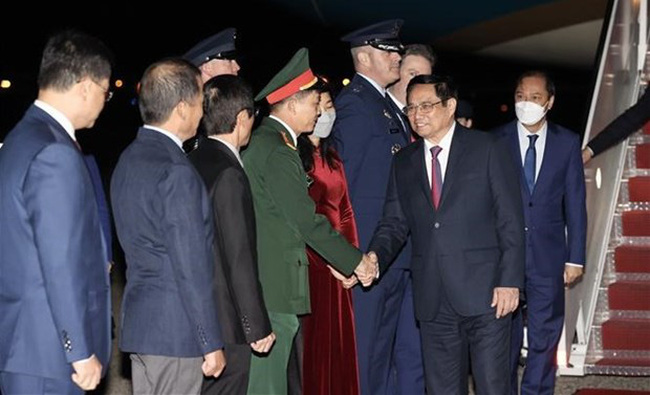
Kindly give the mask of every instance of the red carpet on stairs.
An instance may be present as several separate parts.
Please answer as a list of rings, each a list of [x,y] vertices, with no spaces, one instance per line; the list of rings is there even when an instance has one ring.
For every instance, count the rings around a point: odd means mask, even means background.
[[[637,168],[642,169],[650,169],[650,144],[641,144],[636,147],[636,162]]]
[[[629,196],[629,200],[632,202],[646,202],[650,201],[650,176],[642,176],[630,178],[628,182]]]
[[[650,310],[650,282],[642,281],[619,281],[612,284],[608,287],[609,310]],[[650,332],[648,332],[648,336],[650,339]]]
[[[625,236],[630,236],[645,237],[650,236],[650,211],[640,210],[629,211],[623,212],[622,218],[623,234]]]
[[[574,393],[577,395],[650,395],[650,391],[621,390],[601,389],[581,389]]]
[[[615,253],[615,263],[616,271],[620,273],[650,273],[650,246],[623,245],[616,248]]]

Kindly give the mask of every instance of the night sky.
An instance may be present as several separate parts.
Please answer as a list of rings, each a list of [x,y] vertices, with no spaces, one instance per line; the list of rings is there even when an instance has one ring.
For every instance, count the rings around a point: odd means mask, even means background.
[[[16,5],[15,18],[4,12],[3,17],[15,20],[19,28],[10,28],[6,19],[0,26],[0,79],[12,80],[12,89],[0,91],[0,140],[7,134],[36,96],[36,75],[42,49],[49,34],[60,29],[73,27],[97,36],[115,53],[114,79],[122,79],[125,87],[116,90],[113,100],[107,104],[94,129],[78,133],[83,146],[98,157],[101,166],[109,172],[119,153],[132,139],[140,122],[135,101],[135,86],[146,66],[164,57],[181,55],[200,40],[227,27],[236,27],[238,31],[237,46],[242,58],[240,75],[248,80],[257,92],[283,66],[299,47],[309,47],[312,69],[336,82],[354,75],[347,45],[338,38],[351,30],[349,26],[325,23],[299,15],[293,10],[259,0],[249,1],[229,1],[230,13],[219,11],[218,1],[208,9],[196,2],[180,2],[169,8],[159,5],[143,5],[125,1],[79,5],[62,5],[59,1],[42,7],[26,2]],[[487,130],[514,118],[511,106],[515,77],[528,68],[543,66],[480,58],[468,54],[437,51],[438,59],[435,71],[452,75],[460,86],[461,96],[475,103],[475,127]],[[558,93],[551,119],[579,132],[583,129],[593,82],[593,70],[547,67],[556,80]],[[419,37],[411,31],[404,39],[408,42],[418,42]],[[509,105],[506,112],[500,110],[502,104]]]

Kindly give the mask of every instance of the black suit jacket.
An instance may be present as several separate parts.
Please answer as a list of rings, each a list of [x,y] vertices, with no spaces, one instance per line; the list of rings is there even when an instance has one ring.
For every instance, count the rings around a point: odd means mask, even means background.
[[[247,344],[271,334],[271,327],[266,309],[258,276],[255,217],[251,191],[248,179],[238,160],[225,144],[208,138],[201,137],[197,148],[189,154],[190,161],[194,164],[208,189],[213,210],[215,225],[214,247],[216,252],[215,281],[217,292],[217,303],[223,338],[226,343]]]
[[[636,104],[628,109],[609,124],[596,136],[586,145],[593,151],[595,156],[623,140],[643,126],[650,118],[650,89],[646,89],[643,95]]]
[[[385,203],[383,217],[371,241],[369,250],[377,252],[382,265],[390,262],[410,233],[413,246],[411,265],[416,316],[419,321],[434,320],[444,294],[458,315],[469,316],[484,314],[490,311],[494,287],[522,287],[524,268],[524,225],[521,199],[519,193],[519,176],[513,168],[508,149],[504,142],[489,134],[470,130],[456,125],[445,175],[439,207],[434,210],[424,159],[424,141],[420,139],[400,151],[394,158]]]

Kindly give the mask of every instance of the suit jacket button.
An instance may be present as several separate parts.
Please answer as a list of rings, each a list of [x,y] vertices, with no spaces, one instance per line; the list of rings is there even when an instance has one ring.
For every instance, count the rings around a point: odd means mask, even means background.
[[[533,207],[533,203],[531,202],[529,202],[528,206],[531,207]]]
[[[436,229],[440,228],[440,224],[439,222],[435,222],[434,224],[434,228],[436,228]]]
[[[527,233],[529,229],[530,228],[526,227],[524,229]]]

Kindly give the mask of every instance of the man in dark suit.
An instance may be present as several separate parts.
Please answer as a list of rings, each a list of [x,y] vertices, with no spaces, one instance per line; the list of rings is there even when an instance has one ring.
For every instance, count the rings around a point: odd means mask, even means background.
[[[342,41],[350,42],[352,58],[356,73],[350,84],[344,88],[335,101],[337,116],[332,135],[345,168],[350,196],[359,235],[360,249],[366,249],[377,223],[381,219],[382,207],[388,182],[392,157],[410,142],[411,136],[407,119],[386,93],[386,87],[400,78],[400,53],[403,49],[398,36],[403,20],[390,20],[362,28],[343,37]],[[419,339],[411,306],[410,277],[409,262],[411,251],[409,243],[390,266],[385,268],[379,281],[369,289],[354,288],[355,329],[357,336],[357,348],[361,394],[366,395],[383,394],[395,391],[408,394],[424,394],[424,384]],[[406,332],[417,334],[403,338],[407,344],[395,340],[399,325],[410,329]],[[399,388],[390,388],[392,368],[396,369]],[[395,349],[396,344],[400,344],[400,350]]]
[[[248,386],[251,350],[261,353],[267,353],[275,340],[266,309],[258,276],[255,219],[252,196],[248,179],[242,166],[239,149],[249,143],[254,117],[253,110],[254,106],[252,90],[241,78],[230,75],[222,75],[211,79],[204,86],[204,116],[201,120],[208,137],[202,137],[198,148],[189,154],[189,159],[197,169],[208,189],[211,201],[215,224],[214,247],[218,254],[215,261],[215,282],[217,290],[217,302],[228,367],[218,379],[206,378],[203,385],[203,394],[245,394]]]
[[[524,296],[526,301],[528,352],[521,388],[521,394],[552,394],[554,390],[556,363],[556,353],[562,330],[564,318],[564,286],[572,283],[581,276],[585,262],[586,228],[587,222],[585,198],[585,183],[578,135],[546,120],[546,115],[554,104],[555,90],[553,82],[544,72],[531,71],[520,75],[515,94],[515,108],[518,120],[509,123],[496,130],[497,134],[503,135],[510,145],[514,168],[521,180],[520,196],[523,202],[526,231],[526,256]],[[523,339],[523,324],[521,308],[514,314],[511,356],[511,393],[516,395],[518,391],[517,372],[519,355]]]
[[[38,79],[38,98],[7,137],[0,152],[0,285],[0,392],[9,395],[19,393],[40,394],[49,393],[74,394],[97,387],[109,360],[111,346],[110,327],[110,287],[108,275],[108,261],[92,181],[75,137],[75,130],[92,127],[110,94],[111,56],[107,48],[96,39],[79,32],[66,31],[50,38],[43,53]]]
[[[491,135],[469,130],[455,123],[454,116],[457,100],[457,91],[448,77],[421,75],[412,79],[408,87],[407,114],[415,132],[422,138],[400,151],[393,161],[382,219],[368,247],[379,257],[381,274],[398,253],[410,233],[413,246],[411,266],[416,317],[420,325],[427,392],[434,394],[462,394],[467,392],[467,346],[470,350],[473,374],[480,393],[503,394],[508,393],[509,377],[510,313],[516,309],[523,280],[524,251],[523,218],[517,175],[511,165],[507,147]]]
[[[199,70],[184,60],[170,59],[155,63],[146,70],[142,78],[139,99],[140,114],[145,124],[138,132],[136,139],[121,155],[112,177],[111,188],[112,203],[118,237],[125,254],[127,266],[127,281],[123,299],[120,347],[122,351],[131,353],[134,394],[199,394],[201,387],[201,369],[206,376],[218,377],[225,365],[225,360],[219,327],[214,284],[213,222],[209,199],[200,177],[182,150],[182,142],[195,135],[202,113],[202,87]]]

